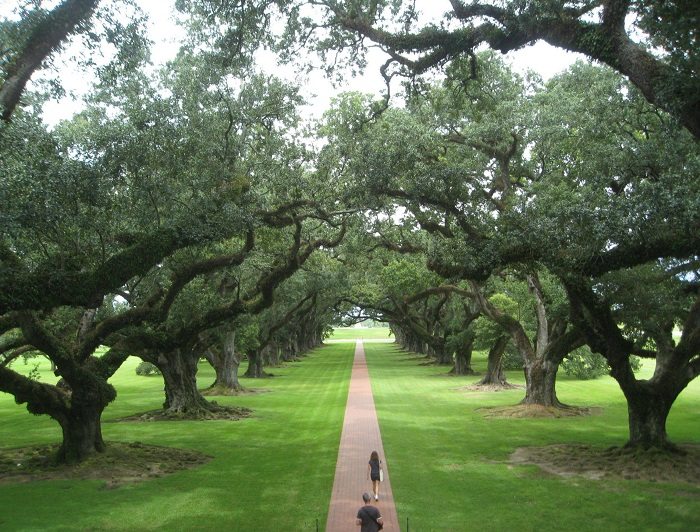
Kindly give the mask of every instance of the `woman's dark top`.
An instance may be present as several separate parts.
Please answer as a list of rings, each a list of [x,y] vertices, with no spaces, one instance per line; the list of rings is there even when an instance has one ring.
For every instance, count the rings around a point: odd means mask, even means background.
[[[370,467],[370,476],[371,480],[376,481],[380,480],[380,460],[378,460],[370,459],[369,463]]]

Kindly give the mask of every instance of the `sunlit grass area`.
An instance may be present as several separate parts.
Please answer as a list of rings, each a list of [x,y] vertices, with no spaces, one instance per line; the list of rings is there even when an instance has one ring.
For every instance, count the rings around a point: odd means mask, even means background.
[[[448,367],[424,365],[425,359],[402,351],[393,345],[367,344],[366,350],[385,451],[400,520],[404,527],[408,517],[411,531],[520,530],[582,531],[639,530],[689,530],[698,528],[700,511],[700,489],[683,484],[666,484],[636,481],[594,481],[579,477],[563,478],[545,473],[533,466],[514,466],[507,463],[509,455],[518,447],[568,443],[580,443],[605,447],[624,445],[628,435],[626,403],[616,382],[608,377],[581,382],[560,375],[557,388],[560,399],[571,405],[601,407],[603,412],[595,416],[552,419],[487,419],[476,409],[487,406],[514,405],[525,395],[522,389],[488,393],[466,391],[458,389],[475,381],[477,377],[447,377]],[[675,443],[700,442],[700,382],[695,381],[680,396],[673,408],[668,423],[669,436]],[[509,382],[524,384],[521,372],[508,372]],[[475,366],[478,371],[485,369],[485,360],[477,356]],[[648,363],[641,376],[650,376],[652,368]]]
[[[393,335],[388,327],[375,327],[371,328],[363,327],[346,327],[342,328],[335,328],[332,335],[326,340],[331,343],[337,341],[349,341],[353,342],[357,340],[372,341],[393,342],[394,338]]]
[[[425,365],[425,358],[399,350],[394,344],[365,343],[384,446],[402,530],[408,517],[411,531],[534,530],[541,531],[696,530],[700,508],[700,489],[688,485],[630,481],[589,480],[579,477],[563,478],[545,473],[533,466],[510,465],[507,458],[517,447],[576,442],[603,447],[620,446],[627,438],[626,404],[616,383],[608,377],[582,382],[560,375],[558,386],[559,398],[572,405],[601,407],[600,415],[554,419],[485,419],[479,407],[513,405],[523,397],[523,389],[492,393],[471,392],[461,389],[477,377],[447,377],[447,366]],[[120,396],[105,412],[103,429],[107,441],[135,442],[196,450],[214,457],[207,465],[147,481],[107,490],[103,481],[40,481],[0,485],[0,530],[203,530],[298,531],[324,529],[331,492],[354,348],[350,342],[322,347],[301,360],[281,368],[270,368],[274,378],[262,380],[243,379],[244,385],[267,392],[236,397],[214,398],[220,403],[250,407],[255,416],[241,421],[115,423],[115,419],[160,407],[164,397],[161,377],[137,377],[134,370],[139,360],[129,360],[113,379]],[[59,426],[44,416],[34,417],[5,394],[0,395],[0,445],[6,448],[54,442],[59,440]],[[700,383],[694,382],[677,399],[668,423],[669,436],[676,444],[700,441]],[[214,371],[202,363],[198,377],[201,388],[210,385]],[[38,369],[42,380],[55,379],[44,361]],[[522,385],[521,372],[509,372],[509,381]],[[484,370],[485,360],[477,355],[474,368]],[[647,363],[641,376],[651,376],[652,366]]]
[[[130,442],[194,449],[214,457],[207,465],[153,480],[106,490],[102,481],[41,481],[0,485],[0,530],[250,530],[291,531],[316,530],[316,520],[324,526],[330,500],[353,355],[351,343],[321,347],[300,361],[283,368],[270,368],[275,377],[262,380],[242,379],[244,386],[268,390],[260,394],[212,398],[219,403],[246,406],[254,410],[253,418],[235,422],[217,421],[189,422],[109,422],[117,418],[157,408],[163,403],[163,385],[161,377],[138,377],[134,370],[139,360],[129,359],[112,380],[120,395],[104,414],[103,432],[106,440]],[[45,416],[32,416],[8,395],[0,393],[0,446],[7,448],[59,441],[60,428]],[[208,364],[201,364],[198,379],[201,388],[208,386],[215,378]],[[56,380],[43,361],[39,369],[42,381]]]

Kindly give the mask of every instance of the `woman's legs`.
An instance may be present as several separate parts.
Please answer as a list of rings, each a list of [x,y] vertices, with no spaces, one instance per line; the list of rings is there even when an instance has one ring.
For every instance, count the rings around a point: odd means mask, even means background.
[[[380,483],[379,480],[372,480],[374,496],[375,496],[375,500],[378,500],[378,496],[379,486]]]

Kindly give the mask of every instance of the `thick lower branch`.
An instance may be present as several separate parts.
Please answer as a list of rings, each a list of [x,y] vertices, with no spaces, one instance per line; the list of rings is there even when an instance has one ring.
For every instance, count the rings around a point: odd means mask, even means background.
[[[3,120],[9,121],[18,103],[27,83],[33,74],[41,65],[67,38],[70,34],[75,32],[77,27],[90,17],[99,0],[65,0],[37,24],[27,42],[6,68],[6,76],[4,82],[0,88],[0,112]]]

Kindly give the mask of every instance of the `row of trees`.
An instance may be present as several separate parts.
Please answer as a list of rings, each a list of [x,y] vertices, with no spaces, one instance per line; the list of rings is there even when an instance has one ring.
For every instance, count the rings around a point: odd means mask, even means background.
[[[406,112],[373,128],[372,138],[362,145],[349,140],[362,156],[355,174],[367,188],[407,208],[413,219],[385,244],[400,251],[417,251],[412,228],[418,225],[433,236],[428,245],[419,245],[432,270],[452,282],[468,282],[482,312],[507,329],[525,360],[529,400],[556,404],[553,382],[560,359],[583,339],[606,358],[630,405],[630,444],[666,446],[665,419],[674,398],[699,372],[697,328],[697,242],[692,235],[697,224],[697,190],[692,184],[697,173],[697,147],[668,117],[656,112],[646,101],[672,113],[697,140],[700,84],[696,43],[698,7],[686,2],[633,2],[613,0],[594,2],[455,2],[440,25],[425,21],[413,4],[401,2],[325,2],[323,24],[311,19],[304,28],[312,33],[330,25],[333,48],[361,56],[367,39],[380,45],[390,56],[382,72],[414,76],[443,65],[449,80],[441,87],[417,88]],[[537,40],[580,53],[626,75],[633,86],[626,86],[618,76],[585,66],[551,83],[547,90],[531,98],[533,87],[514,86],[501,74],[484,74],[496,64],[475,54],[480,44],[505,53]],[[520,325],[482,296],[484,283],[514,267],[529,286],[534,299],[538,326],[534,341],[524,335]],[[632,353],[657,359],[657,371],[650,381],[636,381],[630,366]],[[560,299],[541,289],[543,276],[553,276],[565,292],[568,311],[561,315]],[[672,330],[681,323],[683,335],[676,345]],[[639,31],[648,36],[639,43]]]
[[[696,54],[681,33],[693,12],[649,2],[454,2],[442,26],[424,26],[416,9],[399,1],[328,1],[178,2],[189,35],[177,58],[157,73],[148,65],[149,45],[133,3],[68,0],[47,11],[38,3],[3,22],[0,151],[0,221],[0,387],[35,414],[51,415],[63,428],[62,460],[75,461],[103,448],[99,417],[117,393],[107,380],[130,354],[158,366],[164,378],[167,413],[205,417],[218,408],[205,400],[196,387],[197,362],[204,356],[217,368],[217,389],[236,389],[240,352],[248,354],[251,376],[262,376],[264,364],[318,345],[330,323],[354,308],[389,323],[403,346],[454,364],[454,372],[468,373],[475,345],[489,349],[488,383],[505,383],[500,359],[509,341],[523,361],[527,385],[524,403],[558,407],[556,375],[563,358],[585,344],[606,359],[629,404],[630,445],[669,448],[664,425],[675,398],[700,372],[700,300],[697,287],[699,238]],[[254,51],[263,44],[298,53],[301,48],[361,61],[369,38],[390,56],[381,71],[387,80],[406,74],[405,106],[392,106],[389,99],[355,94],[339,97],[316,131],[308,132],[297,110],[302,102],[296,87],[255,69]],[[46,92],[26,90],[26,81],[71,36],[107,40],[115,55],[95,68],[97,79],[82,112],[49,132],[40,118]],[[503,52],[539,39],[587,54],[616,70],[581,63],[544,85],[535,75],[523,79],[508,69],[494,52],[475,52],[481,43]],[[52,360],[62,385],[43,384],[11,369],[11,360],[32,349]],[[631,40],[623,21],[636,13],[638,29],[653,32],[657,56]],[[632,365],[633,355],[657,360],[653,379],[637,380]],[[284,35],[274,36],[270,22],[280,13],[288,22]],[[444,67],[440,80],[415,77],[436,66]],[[115,12],[126,5],[135,14],[127,23]]]
[[[365,195],[366,201],[390,202],[406,211],[398,225],[391,218],[377,217],[375,230],[382,246],[398,252],[423,254],[429,269],[451,286],[432,287],[427,293],[458,293],[472,302],[476,311],[503,327],[524,359],[527,388],[525,403],[559,406],[554,387],[558,367],[565,356],[585,343],[607,360],[629,403],[631,445],[666,446],[665,421],[674,399],[700,371],[697,319],[700,313],[697,285],[698,217],[697,142],[651,106],[614,72],[580,63],[544,86],[519,80],[491,54],[478,55],[477,78],[469,78],[472,66],[455,60],[447,67],[447,80],[410,92],[406,109],[389,109],[358,132],[344,133],[341,125],[357,123],[368,112],[360,97],[350,94],[336,109],[335,119],[341,132],[335,136],[326,153],[357,187],[349,195]],[[536,325],[530,336],[521,321],[489,301],[488,285],[505,276],[515,276],[529,287]],[[400,320],[398,327],[438,352],[444,346],[444,338],[436,338],[437,311],[448,301],[444,295],[429,308],[420,327]],[[630,360],[633,355],[657,360],[654,378],[642,381],[635,379]],[[423,296],[416,294],[396,304],[396,310],[411,321],[401,305]],[[471,312],[465,309],[461,330],[466,331]],[[677,327],[682,333],[678,342],[672,335]]]
[[[296,88],[253,69],[246,50],[225,65],[207,60],[209,51],[184,47],[175,60],[157,73],[148,76],[148,44],[137,22],[118,28],[120,51],[112,61],[98,70],[98,80],[81,113],[49,132],[42,122],[40,104],[14,110],[13,120],[0,131],[2,225],[0,287],[0,390],[11,394],[33,414],[48,414],[60,424],[64,436],[58,459],[74,462],[105,448],[99,424],[103,410],[117,395],[108,380],[128,356],[137,356],[159,368],[164,381],[166,415],[205,418],[221,408],[205,400],[196,385],[197,362],[204,356],[211,360],[217,371],[217,388],[237,389],[238,352],[244,351],[253,362],[251,369],[260,376],[264,354],[279,348],[289,357],[319,344],[329,319],[324,313],[331,285],[322,256],[340,243],[352,222],[352,211],[335,201],[313,172],[310,152],[296,136],[302,130],[296,109],[301,102]],[[57,386],[32,379],[10,368],[11,361],[31,349],[49,357],[60,380]],[[18,33],[36,17],[35,33],[58,14],[36,10],[14,25]],[[55,9],[88,9],[79,2],[67,2]],[[192,20],[192,40],[197,43],[198,29]],[[6,83],[12,83],[12,68],[7,68]],[[105,355],[95,356],[101,346],[109,348]],[[241,38],[252,38],[243,27]]]

